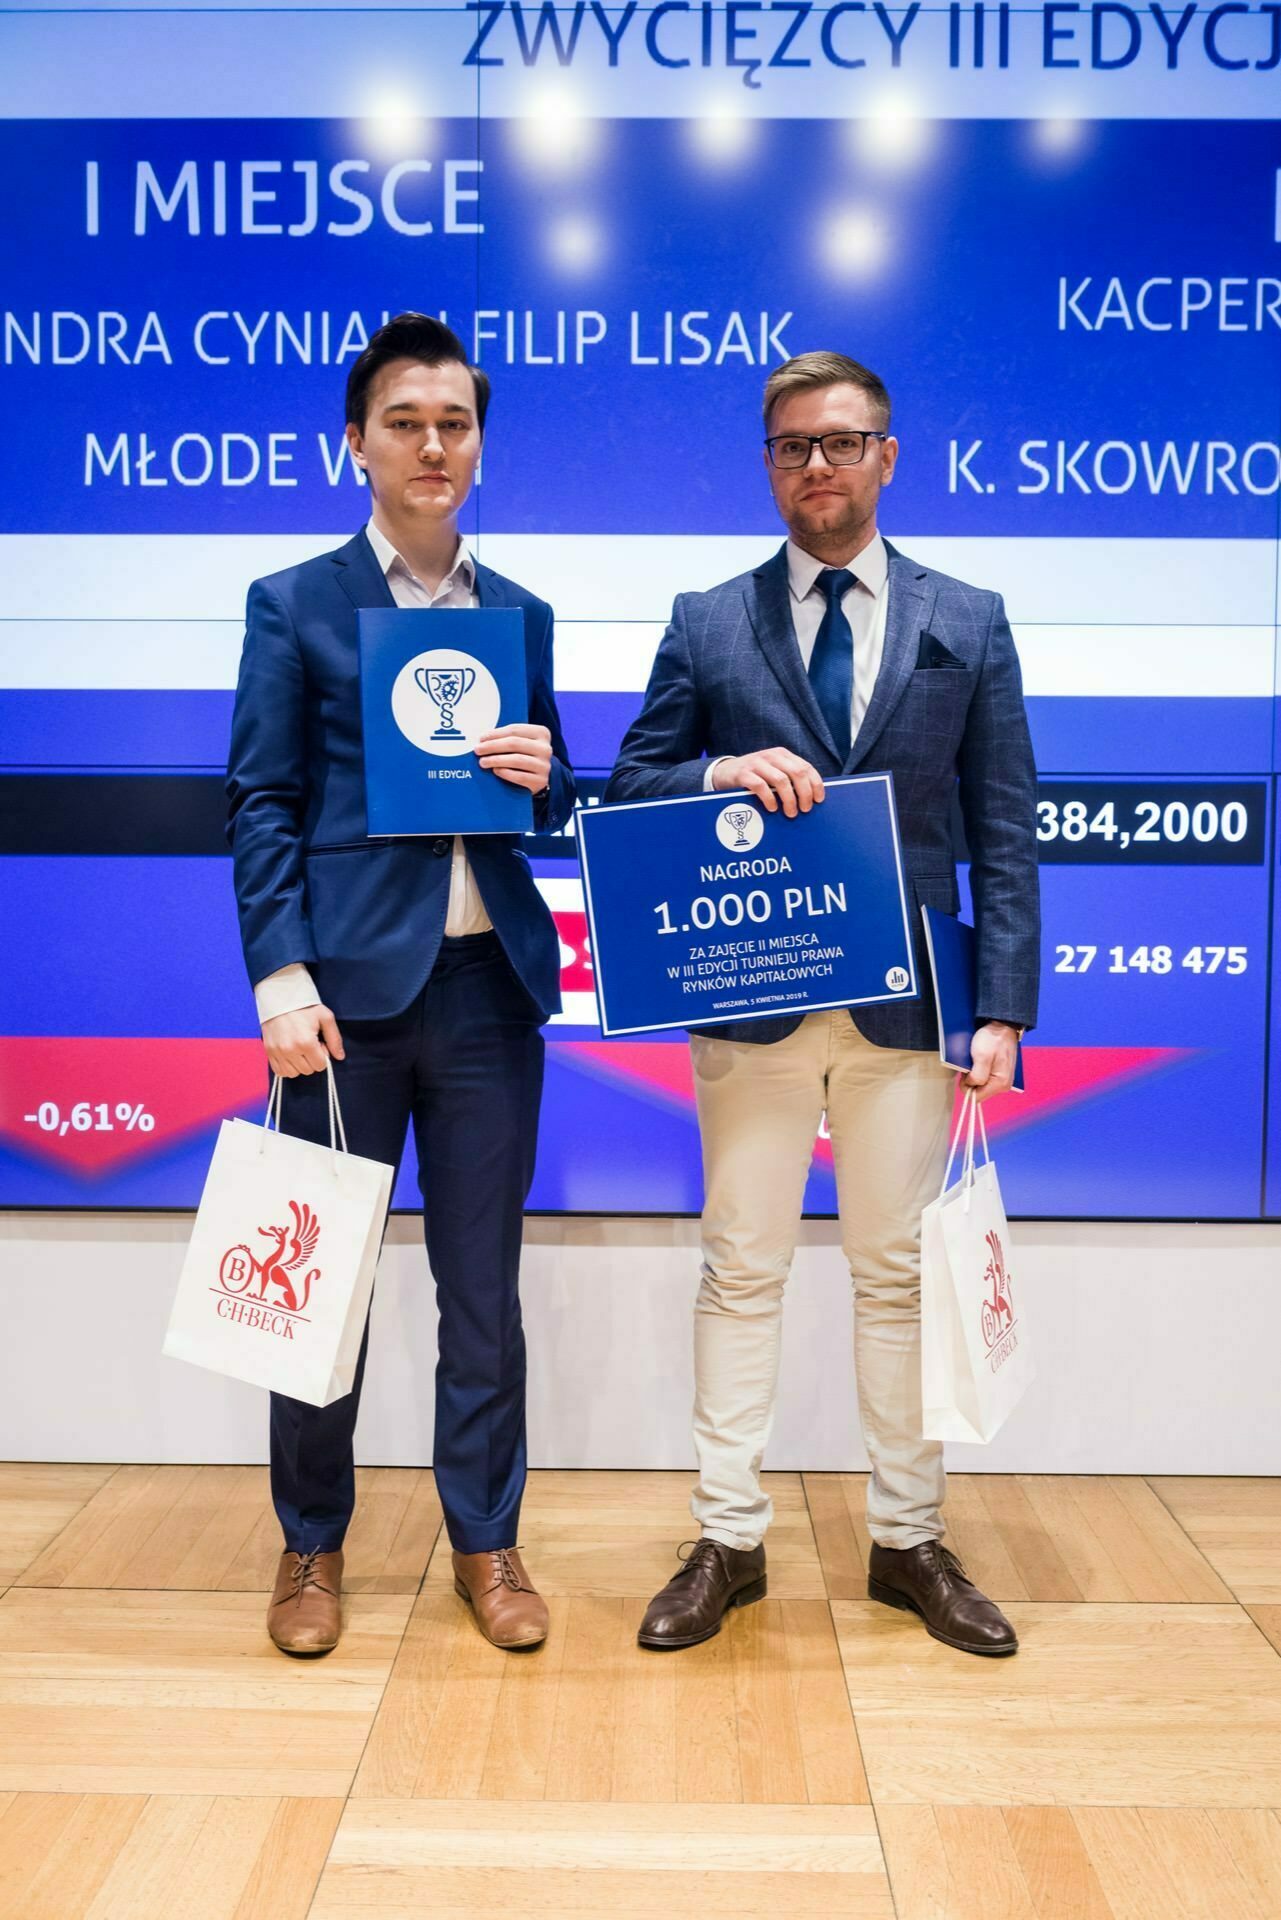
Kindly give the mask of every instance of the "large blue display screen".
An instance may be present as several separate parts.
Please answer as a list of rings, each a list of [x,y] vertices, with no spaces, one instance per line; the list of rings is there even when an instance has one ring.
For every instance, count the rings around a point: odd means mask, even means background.
[[[0,884],[6,962],[0,987],[0,1205],[193,1206],[220,1118],[262,1107],[265,1071],[236,933],[220,784],[248,582],[342,541],[367,518],[368,495],[344,451],[341,397],[349,364],[385,315],[412,306],[444,315],[494,381],[483,469],[464,527],[478,554],[554,604],[560,705],[585,798],[596,798],[642,692],[673,596],[757,565],[781,539],[761,464],[759,395],[769,368],[791,353],[834,346],[877,368],[891,389],[902,456],[881,525],[913,557],[1004,593],[1019,646],[1038,761],[1045,931],[1042,1019],[1027,1049],[1027,1092],[993,1108],[1010,1210],[1023,1214],[1256,1218],[1281,1213],[1276,845],[1278,603],[1281,595],[1281,16],[1275,8],[724,6],[477,6],[392,12],[24,13],[0,23],[0,157],[14,189],[0,205],[0,386],[11,454],[0,473]],[[687,1050],[680,1035],[602,1039],[572,833],[530,845],[561,934],[565,1014],[551,1027],[536,1209],[695,1211],[702,1190]],[[835,1210],[830,1151],[820,1136],[807,1205]]]

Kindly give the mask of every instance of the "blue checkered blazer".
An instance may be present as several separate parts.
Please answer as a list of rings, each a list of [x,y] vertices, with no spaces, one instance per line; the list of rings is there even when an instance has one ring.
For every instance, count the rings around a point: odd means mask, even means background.
[[[888,770],[893,776],[922,981],[930,979],[918,912],[922,903],[956,913],[958,893],[952,841],[952,803],[958,793],[969,851],[978,948],[977,1017],[1031,1026],[1036,1020],[1040,940],[1036,829],[1036,776],[1015,649],[1001,598],[924,567],[887,545],[889,565],[886,635],[880,671],[852,751],[842,764],[803,665],[791,618],[786,546],[756,570],[702,593],[680,594],[656,658],[641,712],[626,735],[604,797],[610,802],[701,792],[707,756],[744,754],[782,745],[812,762],[824,776]],[[928,984],[920,998],[850,1009],[860,1031],[878,1046],[924,1050],[937,1047],[937,1026]],[[799,1015],[698,1029],[745,1042],[771,1043],[796,1030]]]

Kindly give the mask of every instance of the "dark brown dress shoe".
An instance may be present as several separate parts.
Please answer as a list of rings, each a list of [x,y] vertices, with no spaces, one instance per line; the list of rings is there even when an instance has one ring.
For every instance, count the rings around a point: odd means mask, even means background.
[[[765,1550],[763,1544],[744,1551],[705,1538],[693,1544],[678,1572],[650,1603],[638,1633],[639,1645],[657,1650],[684,1648],[709,1639],[720,1631],[724,1615],[730,1608],[745,1606],[766,1596]]]
[[[868,1596],[894,1608],[918,1613],[931,1636],[949,1646],[969,1653],[998,1656],[1014,1654],[1019,1647],[1015,1631],[996,1605],[977,1589],[954,1554],[935,1539],[909,1549],[895,1550],[873,1543],[869,1563]]]
[[[452,1553],[456,1593],[470,1604],[482,1632],[492,1644],[505,1650],[525,1650],[541,1644],[549,1632],[549,1610],[530,1579],[515,1547],[470,1554]]]
[[[266,1621],[270,1636],[280,1650],[295,1655],[320,1655],[335,1648],[341,1635],[341,1590],[343,1558],[342,1550],[327,1552],[313,1552],[303,1555],[288,1551],[282,1553]]]

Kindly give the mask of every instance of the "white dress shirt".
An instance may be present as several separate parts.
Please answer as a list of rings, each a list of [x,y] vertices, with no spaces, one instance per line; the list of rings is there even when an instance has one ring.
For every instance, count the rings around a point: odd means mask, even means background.
[[[474,562],[460,538],[452,566],[433,593],[414,574],[404,558],[371,520],[364,529],[398,608],[471,608],[477,605]],[[471,871],[460,835],[454,841],[445,933],[449,938],[489,931],[492,925]],[[278,1015],[320,1003],[320,997],[306,965],[294,962],[270,974],[255,985],[254,994],[260,1024]]]
[[[853,681],[851,707],[851,742],[857,738],[879,671],[884,647],[888,601],[888,555],[880,533],[846,565],[855,582],[842,596],[841,605],[853,637]],[[828,563],[808,553],[789,539],[786,548],[792,622],[802,660],[807,672],[827,603],[816,582]],[[704,790],[712,791],[714,769],[725,756],[719,756],[706,768]]]

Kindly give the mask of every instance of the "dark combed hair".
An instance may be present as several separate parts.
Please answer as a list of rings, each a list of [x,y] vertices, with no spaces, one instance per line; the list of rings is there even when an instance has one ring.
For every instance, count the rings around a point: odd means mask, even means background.
[[[470,363],[460,338],[442,322],[422,313],[410,311],[397,315],[377,330],[351,367],[346,386],[345,419],[363,432],[367,416],[369,391],[380,369],[395,360],[412,359],[431,367],[455,361],[468,369],[472,377],[478,423],[483,433],[491,390],[487,373]]]

